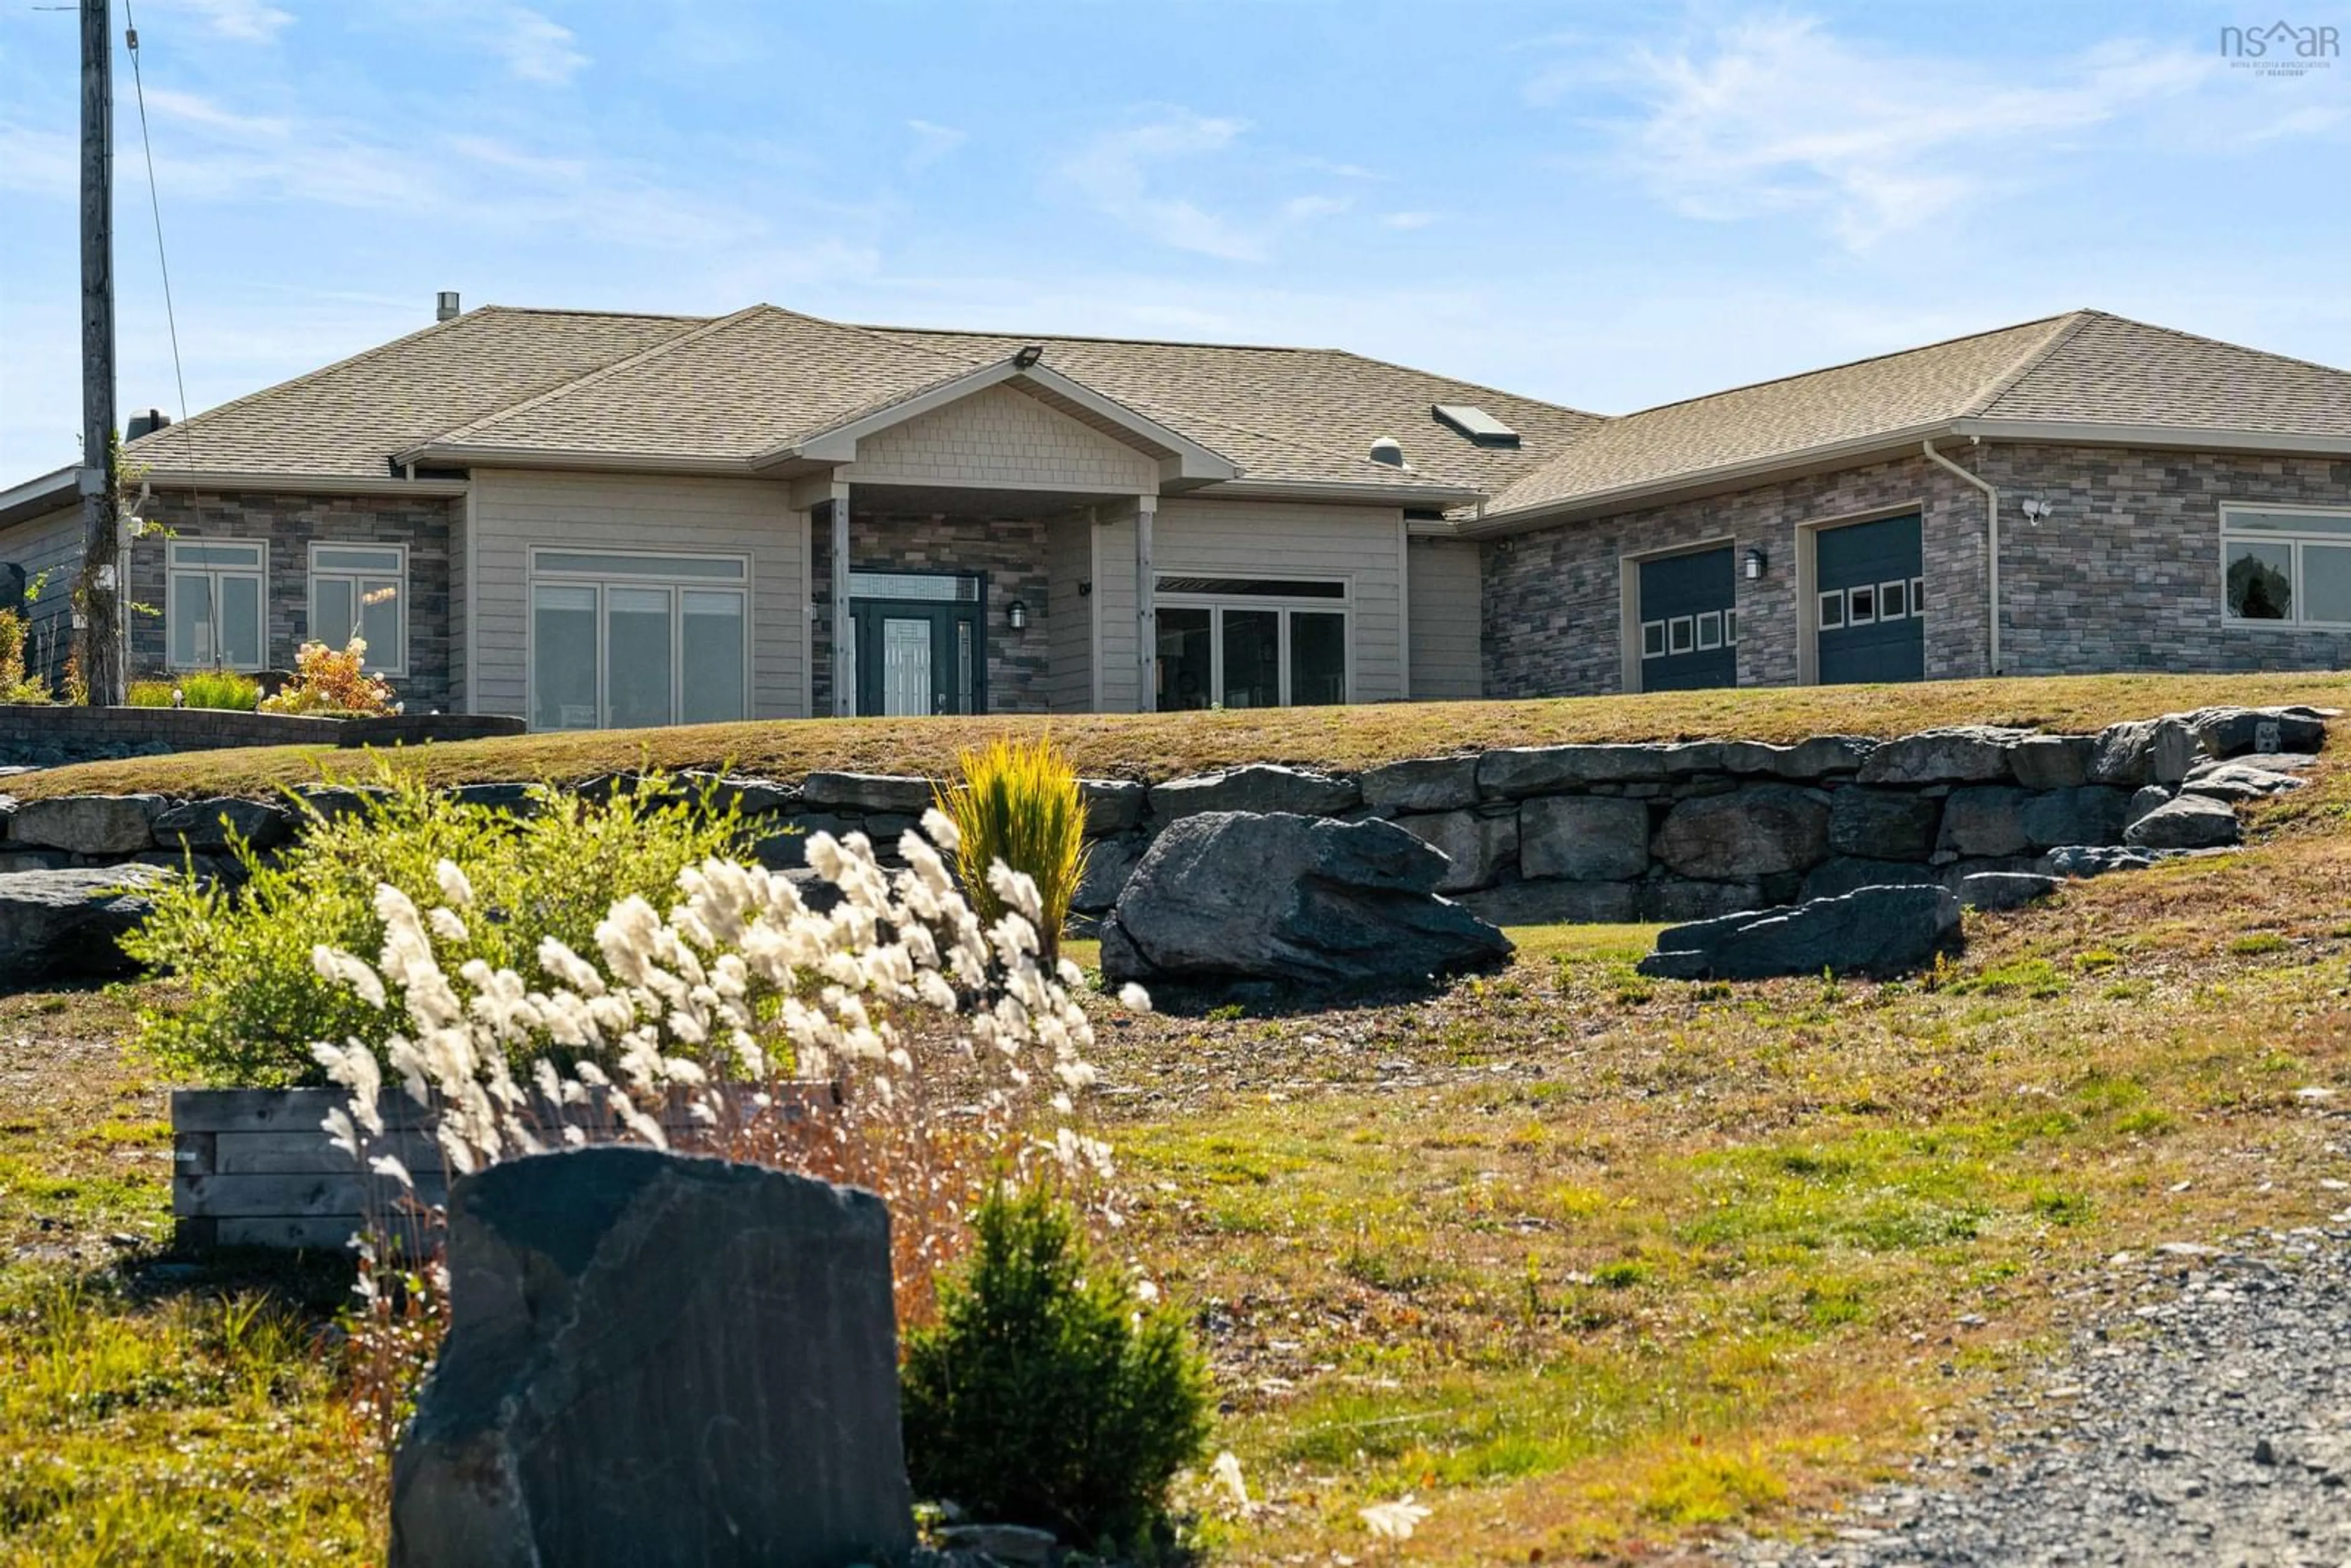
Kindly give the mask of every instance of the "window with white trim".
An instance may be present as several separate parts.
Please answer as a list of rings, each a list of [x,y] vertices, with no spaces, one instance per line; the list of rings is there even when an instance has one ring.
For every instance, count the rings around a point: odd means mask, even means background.
[[[2221,514],[2222,601],[2225,621],[2240,624],[2351,626],[2351,510],[2224,505]]]
[[[256,673],[264,667],[266,651],[266,596],[267,546],[265,541],[190,538],[167,540],[166,572],[166,660],[171,668],[190,670],[222,668]]]
[[[366,644],[361,668],[370,673],[396,676],[407,674],[407,636],[408,558],[404,544],[350,545],[313,542],[309,548],[309,639],[340,651],[356,636]]]
[[[1156,580],[1156,709],[1165,710],[1338,705],[1348,701],[1351,632],[1348,586],[1343,580],[1250,579],[1161,576]]]
[[[531,724],[540,729],[627,727],[738,720],[747,716],[749,561],[744,556],[709,557],[540,549],[531,552],[530,601]]]

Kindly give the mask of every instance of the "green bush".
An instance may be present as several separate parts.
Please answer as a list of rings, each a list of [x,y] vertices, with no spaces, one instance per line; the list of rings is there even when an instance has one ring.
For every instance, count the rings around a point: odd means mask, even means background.
[[[173,683],[168,680],[148,679],[131,681],[126,691],[126,705],[138,707],[168,707],[172,706]]]
[[[26,667],[27,626],[23,612],[12,608],[0,610],[0,703],[49,705],[55,699],[46,683],[37,676],[28,674]]]
[[[1198,1457],[1207,1433],[1208,1377],[1177,1316],[1164,1308],[1141,1315],[1129,1286],[1109,1267],[1091,1273],[1068,1207],[1040,1190],[1010,1197],[998,1189],[975,1215],[978,1249],[963,1280],[945,1287],[937,1325],[910,1334],[903,1375],[904,1423],[909,1469],[918,1496],[953,1501],[978,1519],[1044,1528],[1074,1543],[1114,1551],[1146,1546],[1165,1526],[1167,1489],[1175,1472]]]
[[[1049,739],[1020,743],[998,738],[983,750],[967,750],[961,755],[962,784],[937,792],[937,804],[958,829],[957,867],[972,908],[984,924],[993,924],[1005,913],[1005,903],[987,883],[987,871],[998,861],[1034,880],[1043,906],[1038,932],[1044,956],[1052,959],[1085,865],[1084,806],[1079,781],[1065,755]]]
[[[187,672],[172,678],[134,681],[128,686],[127,700],[131,706],[173,707],[173,694],[177,690],[187,707],[214,710],[254,711],[261,698],[259,684],[250,676],[230,670]]]
[[[616,900],[636,894],[666,910],[681,870],[736,848],[742,828],[731,802],[684,798],[665,779],[653,775],[596,804],[562,790],[540,789],[528,817],[456,801],[381,769],[381,789],[360,809],[316,823],[271,862],[238,847],[247,881],[235,891],[183,878],[158,893],[152,915],[121,944],[133,957],[177,976],[176,994],[141,1013],[141,1042],[169,1071],[215,1085],[268,1087],[322,1082],[309,1044],[354,1037],[377,1047],[407,1023],[398,1007],[379,1011],[313,971],[312,946],[326,943],[373,962],[383,935],[372,901],[380,882],[398,887],[424,909],[444,903],[435,869],[444,858],[463,869],[475,890],[464,942],[442,949],[450,973],[470,957],[517,971],[535,989],[554,987],[535,956],[541,939],[551,935],[582,955],[595,953],[594,929]]]

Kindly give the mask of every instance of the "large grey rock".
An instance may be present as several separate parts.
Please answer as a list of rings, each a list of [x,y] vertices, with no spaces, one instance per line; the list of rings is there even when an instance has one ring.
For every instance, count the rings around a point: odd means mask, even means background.
[[[2010,752],[2011,769],[2019,783],[2031,789],[2043,790],[2074,788],[2087,782],[2089,763],[2096,744],[2095,736],[2028,735],[2019,739]]]
[[[0,873],[0,984],[15,986],[131,973],[137,967],[118,946],[116,938],[134,928],[152,909],[151,891],[172,873],[149,865],[26,871]]]
[[[1845,736],[1813,737],[1789,747],[1750,741],[1721,742],[1719,754],[1721,769],[1736,775],[1763,775],[1793,781],[1811,782],[1855,772],[1881,743],[1874,737]]]
[[[1731,793],[1677,801],[1655,836],[1654,854],[1679,874],[1702,880],[1729,881],[1805,870],[1828,857],[1829,800],[1824,794],[1789,784],[1765,784],[1744,787]]]
[[[678,776],[678,783],[689,799],[698,799],[706,793],[713,807],[722,811],[731,806],[740,817],[758,817],[789,810],[799,803],[801,791],[787,783],[756,777],[688,769]]]
[[[1959,925],[1959,902],[1947,888],[1924,886],[1877,886],[1782,910],[1731,915],[1660,932],[1656,952],[1637,966],[1645,973],[1687,978],[1751,979],[1782,975],[1896,974],[1919,967],[1956,941]]]
[[[1934,850],[1942,810],[1940,800],[1911,791],[1854,786],[1839,789],[1831,795],[1828,842],[1837,854],[1887,860],[1925,860]]]
[[[1995,856],[2015,854],[2028,848],[2031,841],[2022,820],[2029,796],[2018,788],[1994,785],[1955,789],[1946,801],[1937,849],[1961,856]]]
[[[1438,852],[1389,821],[1372,820],[1343,823],[1291,813],[1208,812],[1186,816],[1163,831],[1137,867],[1103,931],[1102,967],[1108,979],[1270,979],[1321,987],[1402,982],[1499,962],[1512,946],[1497,928],[1433,892],[1447,867]]]
[[[22,802],[9,822],[9,841],[23,846],[57,848],[81,854],[100,855],[127,854],[156,847],[152,822],[166,803],[163,797],[152,794],[109,795],[89,794],[56,797]]]
[[[2244,754],[2313,753],[2324,747],[2326,722],[2315,709],[2296,706],[2257,708],[2214,706],[2186,716],[2202,751],[2210,758],[2228,758]]]
[[[771,1169],[630,1147],[606,1146],[507,1161],[454,1183],[449,1198],[450,1329],[393,1460],[392,1568],[632,1568],[646,1564],[820,1567],[901,1559],[914,1548],[912,1502],[901,1444],[888,1212],[873,1195]]]
[[[1395,825],[1437,849],[1451,862],[1434,890],[1441,894],[1454,894],[1491,885],[1516,862],[1520,852],[1520,822],[1516,813],[1506,810],[1491,814],[1465,810],[1394,818]]]
[[[1801,890],[1805,900],[1839,896],[1864,887],[1891,885],[1942,885],[1948,881],[1940,869],[1915,861],[1890,861],[1852,856],[1839,856],[1827,861],[1806,874]]]
[[[48,849],[16,849],[0,846],[0,874],[22,871],[64,869],[73,865],[74,857],[66,851]]]
[[[820,771],[808,774],[801,786],[802,804],[813,812],[880,812],[917,818],[935,802],[935,789],[932,781],[922,778],[835,771]]]
[[[295,790],[298,812],[327,821],[361,812],[372,805],[380,806],[389,801],[396,792],[383,786],[354,786],[319,785],[300,787]]]
[[[1915,785],[2005,781],[2012,777],[2010,761],[2011,748],[2031,732],[1994,727],[1961,727],[1924,731],[1888,742],[1871,752],[1855,777],[1863,784]]]
[[[2131,788],[2151,784],[2178,785],[2203,749],[2196,733],[2185,717],[2168,716],[2159,718],[2125,722],[2109,727],[2096,737],[2088,767],[2090,782]]]
[[[2064,845],[2107,844],[2120,841],[2130,797],[2119,789],[2092,784],[2036,793],[2025,801],[2021,819],[2028,843],[2043,849]]]
[[[1968,874],[1956,890],[1962,907],[1999,913],[2018,908],[2053,893],[2060,883],[2056,876],[2022,872],[1985,872]]]
[[[1708,919],[1740,912],[1761,910],[1782,901],[1768,895],[1761,883],[1755,881],[1709,882],[1667,876],[1650,879],[1638,883],[1640,919],[1648,922],[1682,922]]]
[[[2131,845],[2158,849],[2199,849],[2235,844],[2241,834],[2235,810],[2227,803],[2200,796],[2184,794],[2137,819],[2126,831],[2125,841]]]
[[[1148,846],[1148,840],[1140,834],[1125,834],[1096,840],[1089,846],[1084,869],[1071,900],[1071,908],[1085,914],[1099,914],[1113,907]]]
[[[2128,796],[2124,811],[2124,826],[2126,834],[2129,826],[2171,800],[2177,791],[2164,785],[2150,784],[2140,787]]]
[[[1645,883],[1627,882],[1579,882],[1543,880],[1518,882],[1461,897],[1463,906],[1497,926],[1571,924],[1626,924],[1641,919],[1641,893]]]
[[[1081,779],[1080,786],[1085,818],[1085,832],[1089,837],[1103,838],[1130,831],[1140,823],[1147,803],[1147,790],[1142,783],[1123,779]]]
[[[1484,795],[1511,798],[1554,793],[1596,784],[1661,783],[1671,778],[1675,748],[1653,744],[1567,745],[1489,750],[1479,757],[1477,773],[1478,787]]]
[[[2307,781],[2288,772],[2275,771],[2246,762],[2228,761],[2192,769],[2180,789],[2181,794],[2193,794],[2230,802],[2254,800],[2306,787]]]
[[[1649,861],[1648,807],[1640,800],[1594,796],[1552,796],[1525,800],[1520,808],[1520,864],[1526,877],[1602,881],[1632,879],[1646,873]]]
[[[1207,811],[1270,813],[1277,812],[1325,817],[1358,805],[1362,795],[1355,781],[1277,765],[1253,764],[1240,768],[1184,778],[1154,786],[1148,794],[1152,810],[1163,821]]]
[[[153,820],[152,833],[158,844],[167,849],[186,848],[207,853],[228,850],[232,835],[257,850],[274,847],[291,836],[293,815],[288,809],[268,801],[227,798],[186,801],[162,810]]]
[[[2043,856],[2041,865],[2049,874],[2060,877],[2089,878],[2118,871],[2146,869],[2173,852],[2118,845],[2055,846]]]
[[[532,815],[538,810],[539,797],[533,783],[516,781],[483,781],[455,786],[447,792],[460,805],[516,816]]]
[[[1474,805],[1478,798],[1478,757],[1472,756],[1415,758],[1386,764],[1365,770],[1358,779],[1364,804],[1377,810],[1397,812],[1451,810]]]

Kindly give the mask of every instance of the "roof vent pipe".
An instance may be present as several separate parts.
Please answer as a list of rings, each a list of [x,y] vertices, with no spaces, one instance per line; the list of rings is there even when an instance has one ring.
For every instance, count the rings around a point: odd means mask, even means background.
[[[1401,469],[1406,466],[1404,451],[1400,442],[1392,437],[1383,436],[1371,442],[1368,455],[1372,462]]]
[[[460,295],[457,290],[442,290],[437,293],[435,320],[444,322],[453,319],[461,314]]]

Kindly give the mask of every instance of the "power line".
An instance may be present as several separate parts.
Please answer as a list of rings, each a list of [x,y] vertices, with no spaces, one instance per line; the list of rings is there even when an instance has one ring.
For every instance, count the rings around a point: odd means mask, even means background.
[[[134,76],[134,89],[140,120],[153,222],[180,409],[180,422],[184,431],[188,423],[188,404],[176,329],[176,319],[162,228],[147,110],[144,101],[138,28],[130,1],[125,0],[126,40]],[[193,457],[193,433],[185,438]]]

